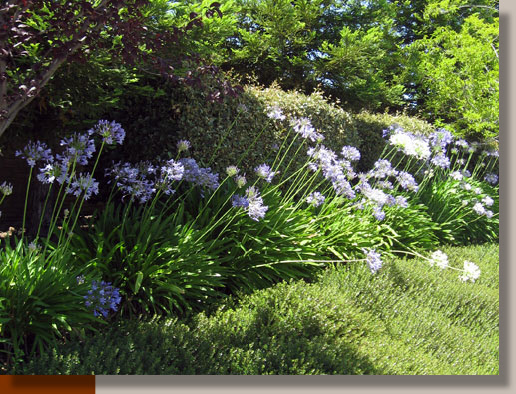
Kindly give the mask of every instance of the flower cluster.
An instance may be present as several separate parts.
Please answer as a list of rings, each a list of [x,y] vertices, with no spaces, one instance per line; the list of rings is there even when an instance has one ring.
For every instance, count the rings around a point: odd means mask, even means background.
[[[436,250],[438,251],[433,252],[429,261],[431,266],[435,265],[442,269],[443,269],[447,268],[449,264],[448,261],[448,256],[440,250]]]
[[[152,181],[147,178],[156,172],[155,168],[150,165],[145,166],[141,165],[139,167],[126,163],[117,163],[110,169],[106,169],[106,175],[110,176],[115,179],[116,185],[125,196],[128,196],[132,199],[137,199],[142,204],[148,201],[156,190]]]
[[[311,205],[315,207],[317,207],[323,204],[325,200],[325,196],[321,194],[322,193],[316,191],[309,194],[306,199],[306,202]]]
[[[266,182],[271,183],[272,180],[274,176],[279,172],[275,172],[271,171],[271,168],[266,164],[261,164],[255,168],[255,171],[258,176],[259,177],[265,180]]]
[[[307,153],[314,160],[309,166],[309,168],[314,171],[321,170],[324,178],[330,181],[337,195],[343,195],[348,198],[351,199],[355,198],[355,192],[349,182],[356,177],[356,173],[354,171],[349,159],[350,155],[353,159],[357,157],[356,153],[352,153],[351,149],[347,150],[344,148],[354,148],[352,147],[344,147],[342,151],[344,158],[339,158],[336,153],[322,145],[315,148],[309,148]]]
[[[52,161],[53,159],[51,151],[45,143],[38,141],[34,142],[30,141],[29,142],[22,151],[16,151],[15,156],[25,159],[30,167],[34,167],[37,161]]]
[[[73,176],[69,185],[66,190],[67,193],[75,195],[77,197],[84,193],[84,199],[87,200],[91,197],[92,194],[98,194],[99,188],[98,190],[99,183],[95,181],[93,177],[89,174],[81,173]]]
[[[474,282],[480,277],[481,271],[477,265],[469,261],[464,261],[464,269],[463,267],[464,274],[459,277],[463,282],[469,281]]]
[[[96,281],[92,281],[91,289],[88,292],[86,296],[84,296],[85,300],[85,304],[88,308],[92,308],[94,316],[101,316],[107,317],[109,310],[116,312],[121,301],[119,290],[111,285],[111,283],[103,281],[99,283]],[[80,283],[80,276],[78,280]]]
[[[313,142],[321,142],[325,137],[320,133],[318,133],[312,125],[310,119],[305,117],[301,117],[303,118],[294,119],[290,122],[292,127],[295,132],[299,134],[303,139],[309,139]]]
[[[273,106],[268,108],[268,112],[267,115],[270,119],[283,121],[284,119],[285,121],[286,117],[279,106]]]
[[[3,196],[7,196],[11,194],[12,194],[13,188],[14,187],[10,184],[4,181],[1,185],[0,183],[0,192]]]
[[[371,273],[375,274],[382,266],[383,264],[380,253],[376,252],[376,250],[372,249],[367,249],[363,248],[362,250],[365,255],[366,255],[366,259],[365,259],[371,272]]]
[[[111,145],[115,143],[122,144],[124,140],[126,135],[125,131],[120,124],[114,121],[110,122],[106,120],[100,120],[93,128],[88,131],[88,134],[91,135],[96,134],[102,137],[103,142],[109,145]]]
[[[87,134],[74,133],[72,136],[62,139],[60,143],[65,149],[62,155],[56,155],[56,158],[62,163],[76,163],[82,165],[87,165],[89,159],[91,159],[96,149],[94,140],[89,138]]]
[[[431,152],[430,145],[427,139],[423,137],[404,131],[400,126],[389,131],[389,143],[405,153],[406,155],[415,157],[419,159],[429,159]]]
[[[232,199],[232,203],[233,207],[240,207],[247,211],[249,217],[254,220],[258,221],[264,217],[268,207],[263,204],[263,200],[258,190],[254,186],[250,186],[246,191],[245,197],[238,195],[233,195]]]
[[[184,179],[198,186],[207,188],[211,190],[216,190],[219,186],[219,174],[211,172],[211,168],[204,168],[199,166],[195,159],[189,158],[184,158],[179,160],[179,162],[184,168]]]

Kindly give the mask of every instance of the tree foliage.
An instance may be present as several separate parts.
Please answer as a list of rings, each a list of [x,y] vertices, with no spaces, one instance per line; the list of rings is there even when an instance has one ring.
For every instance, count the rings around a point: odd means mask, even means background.
[[[71,60],[87,62],[100,56],[108,56],[121,64],[132,65],[145,64],[161,74],[175,81],[196,79],[192,73],[181,77],[174,74],[174,67],[171,62],[159,56],[159,51],[167,45],[176,41],[195,26],[202,26],[203,16],[210,17],[220,13],[218,2],[212,3],[203,15],[192,13],[187,24],[181,27],[171,26],[167,29],[161,29],[159,23],[163,15],[159,15],[155,12],[160,10],[152,0],[77,0],[72,2],[64,0],[7,0],[0,8],[0,137],[22,109],[26,107],[41,91],[48,83],[62,64]],[[178,56],[172,60],[178,63]]]

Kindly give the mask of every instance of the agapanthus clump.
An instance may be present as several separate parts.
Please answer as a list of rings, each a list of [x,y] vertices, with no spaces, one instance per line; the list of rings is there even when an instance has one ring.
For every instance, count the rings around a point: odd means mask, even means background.
[[[255,171],[258,176],[259,177],[265,180],[266,182],[271,183],[271,182],[273,178],[278,172],[271,171],[271,168],[266,164],[261,164],[255,168]]]
[[[53,158],[51,151],[48,147],[44,142],[37,141],[35,142],[29,141],[29,143],[24,147],[22,151],[16,151],[15,156],[25,159],[30,167],[34,167],[37,161],[45,161],[52,162]]]
[[[443,269],[447,268],[449,266],[448,257],[446,254],[439,250],[438,250],[434,252],[433,252],[429,260],[430,265],[433,266],[435,265],[440,268]]]
[[[102,137],[103,142],[109,145],[111,145],[115,143],[122,144],[124,140],[126,135],[125,131],[120,124],[114,121],[110,122],[106,120],[100,120],[93,128],[88,131],[88,134],[91,135],[96,134]]]
[[[474,282],[480,277],[481,271],[477,265],[472,262],[468,261],[464,261],[464,269],[463,267],[464,274],[460,276],[459,277],[461,281],[465,282],[469,280],[469,281]]]
[[[363,252],[366,256],[366,261],[371,272],[372,273],[374,274],[382,267],[383,263],[381,259],[381,255],[374,249],[367,249],[363,248],[362,250]]]
[[[99,283],[96,281],[92,281],[91,287],[86,296],[84,296],[86,306],[92,309],[94,316],[100,316],[107,317],[110,310],[116,312],[121,301],[121,297],[117,288],[112,286],[109,282],[102,281]]]
[[[316,207],[317,207],[323,204],[325,200],[325,196],[321,194],[322,193],[316,191],[309,194],[306,198],[306,202],[310,205]]]

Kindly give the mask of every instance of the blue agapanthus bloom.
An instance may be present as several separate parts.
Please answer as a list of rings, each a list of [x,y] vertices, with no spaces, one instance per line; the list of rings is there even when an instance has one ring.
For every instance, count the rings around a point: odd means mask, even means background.
[[[278,172],[273,172],[270,167],[266,164],[261,164],[255,168],[255,171],[258,176],[266,181],[266,182],[271,183],[271,182],[273,178],[277,173]]]
[[[366,256],[366,261],[371,272],[374,274],[382,267],[383,262],[382,262],[380,253],[376,252],[376,250],[363,248],[362,250]]]
[[[29,141],[29,143],[24,147],[22,151],[16,151],[14,155],[25,159],[30,167],[34,167],[37,161],[46,161],[51,162],[53,159],[51,152],[47,145],[43,142],[37,141],[35,142]]]
[[[93,128],[88,131],[88,135],[97,134],[103,138],[103,142],[110,145],[114,143],[122,144],[126,134],[125,131],[120,124],[114,121],[110,122],[106,120],[100,120]]]
[[[71,164],[76,163],[82,165],[87,165],[89,159],[91,159],[96,149],[94,140],[89,138],[87,134],[74,133],[74,134],[61,140],[60,145],[65,147],[64,153],[55,156],[63,163]]]
[[[92,308],[94,316],[100,316],[107,317],[109,310],[116,312],[121,301],[121,299],[118,288],[113,287],[110,282],[101,281],[100,283],[96,281],[92,281],[91,289],[88,292],[86,296],[84,296],[85,304],[88,308]]]

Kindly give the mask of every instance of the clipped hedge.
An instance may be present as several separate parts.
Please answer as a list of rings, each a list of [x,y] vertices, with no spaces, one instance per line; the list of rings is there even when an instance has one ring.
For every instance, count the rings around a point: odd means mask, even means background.
[[[351,145],[360,149],[362,157],[357,169],[362,170],[369,169],[384,148],[382,131],[396,122],[409,131],[429,133],[433,126],[421,120],[403,115],[375,114],[364,112],[357,114],[347,112],[334,103],[329,102],[318,90],[310,95],[294,91],[286,92],[275,86],[266,89],[256,86],[246,86],[243,93],[237,98],[226,98],[221,102],[212,102],[207,99],[208,92],[193,87],[185,86],[172,88],[149,79],[143,86],[127,87],[127,94],[122,97],[120,110],[109,113],[110,117],[122,123],[127,132],[127,141],[116,156],[116,160],[123,159],[133,161],[175,157],[177,140],[186,139],[192,143],[191,155],[221,174],[228,165],[235,165],[237,160],[245,156],[239,166],[249,174],[256,166],[265,162],[272,163],[282,138],[287,131],[288,122],[284,121],[282,125],[276,124],[267,116],[268,108],[277,105],[291,118],[308,117],[315,128],[325,136],[324,145],[339,152],[343,145]],[[305,161],[305,152],[301,150],[298,161]],[[295,152],[295,144],[291,152]]]

